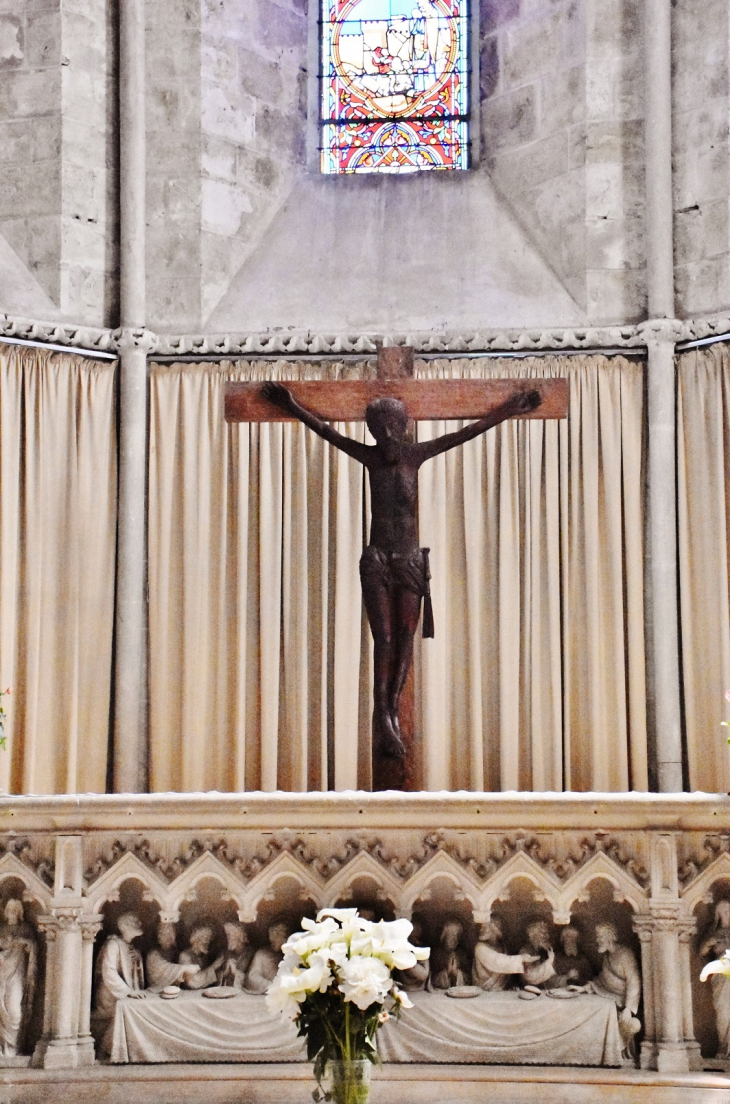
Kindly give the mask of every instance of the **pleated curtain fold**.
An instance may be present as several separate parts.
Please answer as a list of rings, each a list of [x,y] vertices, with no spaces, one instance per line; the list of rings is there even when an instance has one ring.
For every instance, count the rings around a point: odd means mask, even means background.
[[[730,703],[724,696],[730,688],[730,418],[730,349],[724,343],[682,354],[678,361],[678,476],[682,670],[686,726],[687,759],[690,789],[713,792],[730,790],[730,752],[726,738],[729,730],[720,726],[722,720],[730,718]]]
[[[8,712],[6,752],[0,751],[0,789],[21,793],[105,792],[106,787],[111,673],[116,512],[115,366],[49,351],[0,345],[0,684],[13,690],[4,703]]]
[[[569,422],[511,422],[422,468],[420,488],[420,541],[431,548],[436,639],[417,643],[417,776],[423,789],[623,790],[647,788],[642,561],[642,433],[643,365],[630,359],[575,356],[517,360],[421,361],[416,372],[428,377],[568,376],[571,396]],[[260,361],[225,365],[154,366],[151,376],[150,465],[150,777],[152,790],[294,790],[369,787],[371,648],[359,588],[358,560],[367,537],[368,491],[362,468],[297,424],[224,425],[222,410],[224,379],[302,378],[348,374],[345,366]],[[418,423],[419,437],[446,431],[452,424]],[[339,428],[364,440],[361,423]]]

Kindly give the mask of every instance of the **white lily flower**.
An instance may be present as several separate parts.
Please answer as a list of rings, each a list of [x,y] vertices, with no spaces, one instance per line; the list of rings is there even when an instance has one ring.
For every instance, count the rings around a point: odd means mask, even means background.
[[[704,982],[709,976],[716,974],[730,976],[730,949],[727,949],[718,960],[713,960],[704,967],[700,975],[700,981]]]
[[[382,1003],[393,984],[389,968],[378,959],[370,957],[354,956],[347,961],[341,972],[342,979],[338,987],[344,995],[346,1001],[351,1001],[359,1008],[364,1011],[374,1003]]]
[[[400,989],[394,984],[392,990],[392,995],[401,1008],[412,1008],[414,1007],[413,1003],[404,991]]]
[[[296,1019],[300,1011],[299,1003],[293,998],[282,984],[281,976],[277,975],[267,990],[265,999],[268,1009],[272,1012],[277,1012],[292,1020]]]

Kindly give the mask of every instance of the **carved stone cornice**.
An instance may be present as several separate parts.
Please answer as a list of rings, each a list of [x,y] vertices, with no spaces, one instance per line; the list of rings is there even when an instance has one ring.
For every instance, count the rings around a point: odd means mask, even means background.
[[[0,340],[4,337],[10,337],[22,340],[65,346],[110,353],[116,352],[112,331],[108,329],[54,322],[49,322],[11,316],[7,314],[0,314]]]
[[[366,355],[375,354],[380,344],[407,344],[424,354],[535,352],[611,348],[637,349],[655,343],[681,343],[713,337],[730,332],[730,316],[724,315],[689,320],[657,319],[626,325],[518,328],[433,332],[314,333],[310,331],[244,332],[229,334],[158,334],[145,329],[131,331],[23,318],[0,313],[0,341],[3,336],[46,344],[110,353],[126,348],[145,348],[147,352],[166,357],[214,357]]]
[[[34,859],[33,847],[30,840],[24,837],[11,837],[0,839],[0,857],[6,854],[14,855],[17,859],[31,870],[48,886],[52,888],[54,881],[54,864],[51,858]]]
[[[145,328],[120,328],[112,331],[111,336],[116,350],[122,353],[128,350],[142,350],[148,355],[158,348],[159,339],[157,334]]]
[[[687,889],[694,880],[713,862],[722,854],[730,852],[730,833],[723,833],[719,832],[706,835],[703,840],[701,851],[685,859],[678,871],[679,883],[683,890]]]

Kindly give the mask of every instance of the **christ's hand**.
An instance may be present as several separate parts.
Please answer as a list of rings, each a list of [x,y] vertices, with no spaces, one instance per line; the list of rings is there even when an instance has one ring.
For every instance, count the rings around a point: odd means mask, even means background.
[[[264,398],[280,409],[286,412],[292,411],[294,404],[294,400],[292,394],[283,384],[273,381],[266,381],[261,388],[261,393]]]
[[[539,391],[535,390],[518,392],[504,404],[510,409],[510,416],[526,414],[538,408],[542,402],[542,397]]]

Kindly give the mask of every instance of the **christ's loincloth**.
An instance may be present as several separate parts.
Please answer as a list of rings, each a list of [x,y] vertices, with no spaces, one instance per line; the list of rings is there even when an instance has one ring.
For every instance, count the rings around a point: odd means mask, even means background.
[[[361,582],[370,586],[383,586],[390,594],[400,589],[424,598],[423,628],[422,633],[423,637],[434,637],[434,627],[430,588],[429,548],[414,549],[411,553],[387,553],[373,545],[369,545],[364,550],[360,560],[360,570]]]

